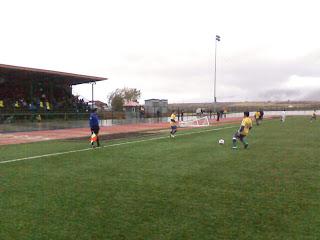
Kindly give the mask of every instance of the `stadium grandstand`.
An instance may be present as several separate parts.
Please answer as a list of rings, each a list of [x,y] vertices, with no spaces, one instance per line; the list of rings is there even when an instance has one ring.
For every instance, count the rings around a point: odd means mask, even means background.
[[[21,113],[33,113],[31,114],[48,112],[52,113],[67,112],[87,112],[90,108],[89,104],[82,99],[72,94],[72,86],[87,83],[94,83],[98,81],[107,80],[107,78],[98,77],[55,71],[32,68],[23,67],[0,64],[0,114]]]

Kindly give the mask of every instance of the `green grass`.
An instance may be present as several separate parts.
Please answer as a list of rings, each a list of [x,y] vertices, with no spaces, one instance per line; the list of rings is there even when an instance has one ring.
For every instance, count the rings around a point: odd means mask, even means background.
[[[310,123],[307,117],[291,117],[283,124],[276,120],[264,121],[260,127],[254,127],[248,139],[250,145],[248,149],[231,150],[231,138],[237,127],[200,133],[203,129],[180,132],[175,139],[165,138],[54,156],[0,164],[0,239],[178,239],[318,239],[320,235],[320,174],[319,149],[320,122]],[[89,144],[85,141],[52,141],[39,143],[0,147],[0,161],[51,153],[86,148]],[[221,146],[217,143],[220,138],[226,139],[226,144]],[[125,141],[105,142],[105,146]]]

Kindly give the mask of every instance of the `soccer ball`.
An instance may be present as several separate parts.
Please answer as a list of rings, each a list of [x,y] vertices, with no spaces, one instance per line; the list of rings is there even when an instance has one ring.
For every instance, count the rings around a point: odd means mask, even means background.
[[[222,139],[221,139],[217,142],[221,145],[223,145],[225,141]]]

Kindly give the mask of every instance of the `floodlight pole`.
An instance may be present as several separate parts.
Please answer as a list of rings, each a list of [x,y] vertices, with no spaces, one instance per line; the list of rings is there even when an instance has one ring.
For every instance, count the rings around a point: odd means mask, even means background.
[[[220,41],[220,36],[218,35],[216,35],[215,42],[215,58],[214,73],[214,112],[216,112],[216,105],[217,101],[216,94],[216,64],[217,48],[217,42]]]
[[[91,82],[92,88],[92,100],[91,109],[94,109],[94,84],[95,86],[96,82]]]

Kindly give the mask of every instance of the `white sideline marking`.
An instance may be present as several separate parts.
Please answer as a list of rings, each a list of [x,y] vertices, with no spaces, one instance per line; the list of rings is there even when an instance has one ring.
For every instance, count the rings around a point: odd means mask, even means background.
[[[54,156],[62,155],[71,153],[75,153],[80,152],[92,150],[92,148],[86,148],[84,149],[74,150],[47,154],[21,158],[15,159],[10,160],[0,161],[0,165],[1,164],[16,162],[21,161],[34,159],[47,157]],[[149,141],[164,139],[167,139],[168,137],[169,136],[164,136],[162,137],[152,138],[140,140],[125,142],[112,144],[110,145],[103,146],[97,149],[103,148],[106,148],[124,145],[128,144],[139,143]],[[202,133],[206,132],[222,130],[232,128],[234,128],[234,126],[229,126],[227,127],[210,129],[196,132],[195,132],[180,134],[175,137],[177,137],[189,135]]]

